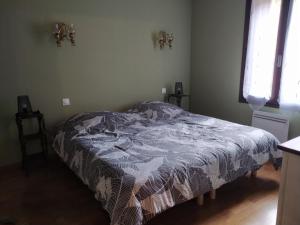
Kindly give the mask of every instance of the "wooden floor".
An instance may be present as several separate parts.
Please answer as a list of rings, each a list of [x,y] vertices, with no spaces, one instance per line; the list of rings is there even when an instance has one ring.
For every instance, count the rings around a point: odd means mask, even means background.
[[[27,178],[19,168],[0,168],[0,220],[12,220],[18,225],[109,225],[109,217],[98,202],[94,199],[93,195],[72,172],[61,163],[55,160],[49,163],[48,168],[42,168],[36,169]],[[242,225],[274,225],[276,218],[277,198],[279,186],[279,172],[274,170],[270,164],[259,170],[257,178],[243,177],[232,183],[225,185],[217,191],[217,200],[210,200],[206,195],[204,206],[197,206],[196,201],[193,200],[175,207],[151,220],[148,225]]]

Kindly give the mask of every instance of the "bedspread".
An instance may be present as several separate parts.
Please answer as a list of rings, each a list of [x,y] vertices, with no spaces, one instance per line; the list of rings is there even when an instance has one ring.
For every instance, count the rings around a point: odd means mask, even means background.
[[[144,102],[135,106],[126,113],[110,112],[99,112],[78,114],[70,118],[58,128],[53,145],[55,150],[63,160],[95,194],[96,199],[100,201],[104,209],[109,213],[111,220],[111,225],[138,225],[143,224],[154,216],[177,204],[184,202],[234,180],[248,172],[257,169],[266,162],[271,161],[277,166],[281,158],[281,153],[277,148],[278,141],[273,135],[263,130],[218,119],[190,113],[170,104],[159,102]]]

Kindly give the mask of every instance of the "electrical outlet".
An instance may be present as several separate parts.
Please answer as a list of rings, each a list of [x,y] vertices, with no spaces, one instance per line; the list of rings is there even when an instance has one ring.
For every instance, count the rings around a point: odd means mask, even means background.
[[[68,98],[63,98],[62,101],[62,105],[65,106],[70,106],[71,104],[70,99]]]
[[[162,88],[162,94],[166,94],[167,92],[166,88]]]

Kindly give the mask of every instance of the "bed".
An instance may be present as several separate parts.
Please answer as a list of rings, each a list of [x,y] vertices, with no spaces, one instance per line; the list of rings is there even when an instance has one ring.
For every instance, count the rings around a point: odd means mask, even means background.
[[[111,225],[139,225],[144,224],[156,215],[176,205],[202,195],[242,176],[251,171],[256,171],[264,164],[271,161],[276,167],[281,163],[281,151],[277,150],[278,140],[271,134],[263,130],[218,119],[190,113],[170,104],[156,101],[139,103],[126,112],[103,112],[83,113],[72,116],[57,128],[53,146],[58,155],[79,178],[95,193],[95,197],[109,214],[111,221]]]

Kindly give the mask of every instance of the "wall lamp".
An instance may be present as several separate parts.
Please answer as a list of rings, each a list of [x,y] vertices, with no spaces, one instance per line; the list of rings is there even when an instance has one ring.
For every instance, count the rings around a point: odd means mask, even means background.
[[[160,49],[164,49],[165,46],[168,46],[171,50],[173,46],[174,37],[173,33],[168,33],[164,31],[160,31],[159,34],[158,40],[160,47]]]
[[[54,29],[53,33],[56,40],[57,46],[57,47],[61,47],[61,42],[65,40],[69,40],[71,42],[72,46],[75,46],[75,32],[74,25],[72,24],[69,25],[64,23],[56,23]]]

